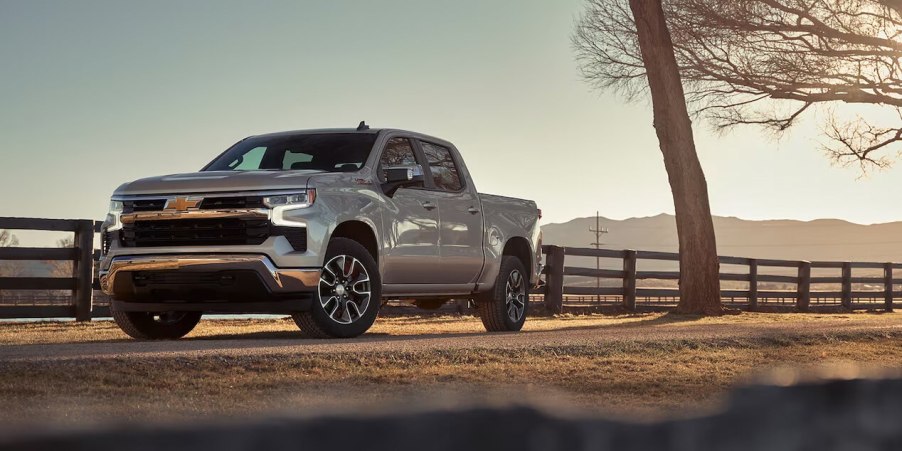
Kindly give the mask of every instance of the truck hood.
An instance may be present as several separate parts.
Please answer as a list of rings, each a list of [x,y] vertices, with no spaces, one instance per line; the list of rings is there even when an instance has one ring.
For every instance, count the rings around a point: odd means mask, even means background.
[[[163,176],[145,178],[121,185],[113,194],[116,195],[192,194],[220,192],[266,191],[300,189],[306,188],[308,180],[313,174],[326,174],[321,171],[311,170],[296,170],[292,171],[214,171],[167,175]]]

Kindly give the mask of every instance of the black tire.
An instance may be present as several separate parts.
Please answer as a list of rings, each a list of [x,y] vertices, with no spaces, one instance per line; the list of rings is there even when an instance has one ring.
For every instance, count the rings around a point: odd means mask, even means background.
[[[360,244],[348,238],[334,238],[329,243],[324,261],[323,276],[309,311],[294,313],[292,317],[305,336],[312,338],[352,338],[363,334],[371,327],[377,317],[381,301],[381,278],[373,256]],[[340,276],[332,272],[340,266],[343,268]],[[368,293],[368,300],[364,303],[364,291]],[[337,292],[339,285],[341,290]]]
[[[440,299],[420,299],[414,301],[414,305],[420,309],[429,310],[436,310],[442,307],[447,301]]]
[[[528,276],[522,263],[518,258],[511,256],[503,256],[499,273],[494,286],[487,294],[477,301],[479,315],[487,331],[492,332],[499,332],[520,331],[525,321],[529,302]],[[519,285],[513,282],[519,276]],[[512,303],[516,309],[510,308]]]
[[[143,340],[172,340],[180,338],[192,331],[201,319],[202,312],[123,312],[112,309],[111,313],[114,320],[123,332],[136,339]]]

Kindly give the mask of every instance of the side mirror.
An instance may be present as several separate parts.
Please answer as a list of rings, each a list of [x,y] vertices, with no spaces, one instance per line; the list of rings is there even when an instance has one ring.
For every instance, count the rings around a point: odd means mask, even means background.
[[[424,186],[425,179],[419,166],[413,167],[401,167],[385,168],[384,171],[386,181],[383,185],[383,190],[387,196],[392,197],[397,190],[403,187]]]
[[[394,168],[386,168],[385,173],[386,183],[393,183],[406,182],[410,181],[414,179],[414,169],[411,167],[398,167]]]

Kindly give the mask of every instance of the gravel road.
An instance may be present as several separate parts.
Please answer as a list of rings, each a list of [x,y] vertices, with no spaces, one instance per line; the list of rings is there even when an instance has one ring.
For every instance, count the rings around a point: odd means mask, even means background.
[[[538,347],[601,346],[617,341],[645,342],[679,340],[725,340],[735,338],[786,338],[840,333],[875,332],[902,333],[902,319],[899,314],[879,315],[853,321],[833,320],[809,321],[795,320],[766,323],[700,324],[692,321],[678,322],[654,319],[623,324],[573,327],[562,326],[561,329],[498,334],[476,333],[458,333],[411,335],[368,334],[356,339],[340,340],[316,340],[287,338],[283,335],[251,334],[237,336],[188,338],[176,341],[154,342],[141,342],[129,340],[115,340],[78,343],[42,344],[21,344],[0,346],[0,361],[77,359],[94,358],[233,356],[275,354],[406,352],[478,348],[517,349]]]

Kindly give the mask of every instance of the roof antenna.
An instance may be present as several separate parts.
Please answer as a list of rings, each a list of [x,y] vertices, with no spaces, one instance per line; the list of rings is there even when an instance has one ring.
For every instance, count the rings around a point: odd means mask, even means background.
[[[359,131],[369,130],[371,128],[364,122],[366,121],[361,121],[358,126],[356,130]]]

